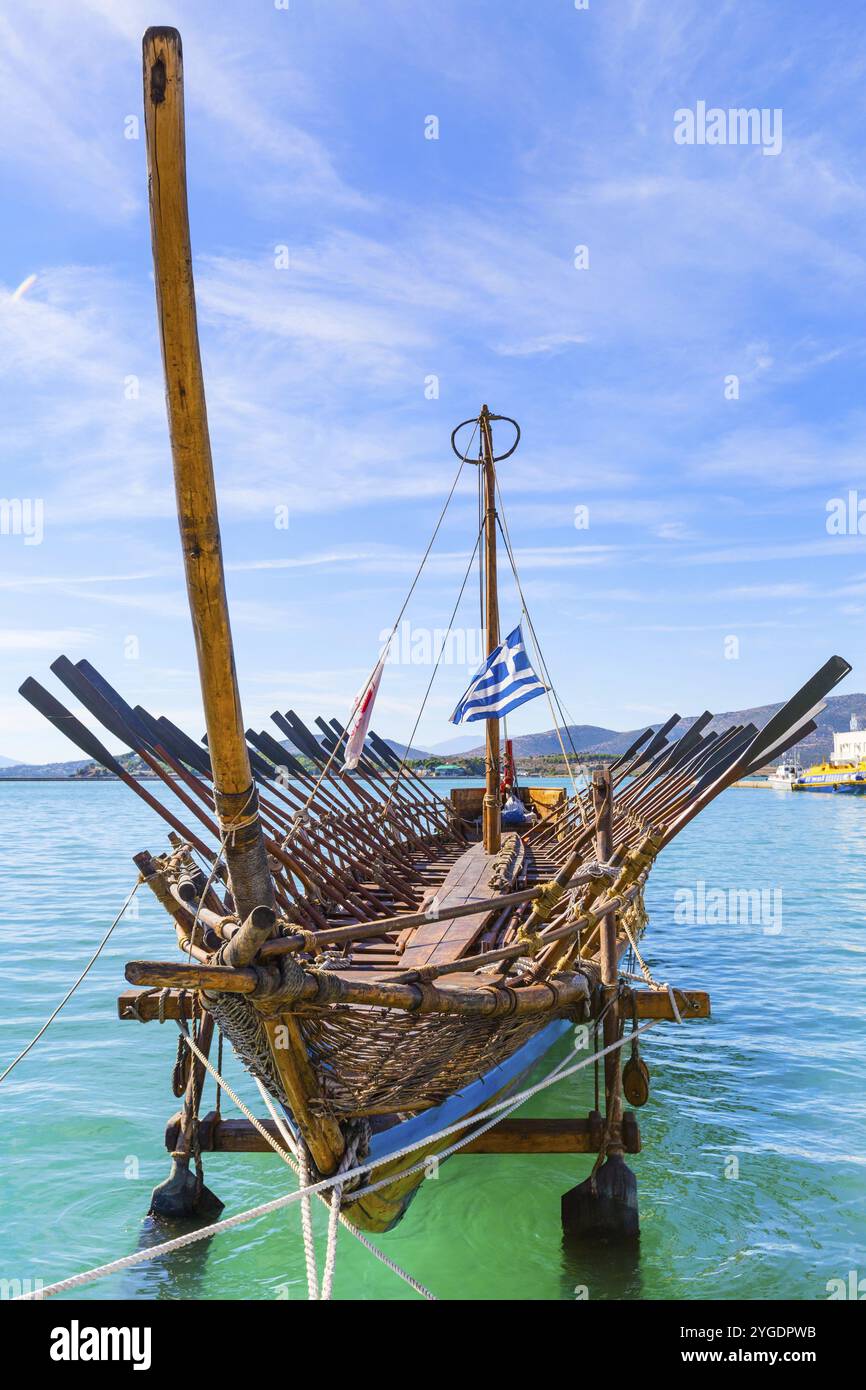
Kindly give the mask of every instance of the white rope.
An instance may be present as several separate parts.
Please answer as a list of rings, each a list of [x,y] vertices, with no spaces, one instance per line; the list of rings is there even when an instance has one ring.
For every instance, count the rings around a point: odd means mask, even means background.
[[[599,861],[594,858],[584,862],[569,880],[567,887],[571,888],[576,885],[584,885],[591,881],[603,878],[613,881],[617,878],[623,866],[610,861]]]
[[[671,1004],[675,1020],[677,1024],[682,1024],[683,1020],[675,997],[675,993],[672,987],[668,982],[661,987],[667,991]]]
[[[327,1301],[331,1299],[336,1260],[336,1243],[342,1193],[342,1184],[334,1187],[331,1193],[330,1201],[325,1261],[321,1287],[319,1296],[321,1300]]]
[[[661,983],[655,980],[650,969],[644,960],[639,950],[635,939],[623,915],[620,920],[629,941],[632,950],[641,968],[642,976],[635,975],[629,972],[620,971],[620,974],[635,980],[642,979],[654,992],[667,992],[670,1001],[675,1022],[680,1025],[684,1021],[677,1003],[673,987],[667,982]]]
[[[27,1301],[49,1297],[174,1251],[290,1206],[307,1194],[318,1194],[369,1172],[371,1168],[383,1166],[467,1128],[475,1122],[516,1108],[559,1080],[563,1080],[631,1042],[635,1035],[654,1027],[663,1020],[650,1019],[631,1034],[614,1041],[590,1056],[567,1067],[559,1065],[548,1076],[514,1096],[496,1103],[477,1113],[470,1119],[463,1119],[430,1136],[425,1136],[378,1160],[374,1164],[366,1163],[213,1223],[146,1249],[141,1249],[115,1260],[44,1287],[38,1291],[19,1295],[14,1301]],[[465,1146],[497,1122],[493,1120],[469,1133],[438,1155],[440,1161]],[[352,1201],[390,1185],[395,1177],[390,1176],[352,1192],[347,1200]],[[425,1167],[427,1162],[426,1158],[399,1174],[402,1179]],[[267,1130],[252,1116],[256,1128],[272,1142]]]
[[[318,1273],[317,1269],[312,1221],[311,1201],[308,1194],[301,1197],[301,1220],[309,1301],[316,1301],[319,1296]],[[298,1147],[299,1164],[298,1169],[299,1185],[302,1190],[310,1185],[310,1174],[309,1155],[306,1145],[302,1143]]]
[[[83,981],[98,958],[111,935],[126,911],[143,880],[140,876],[134,884],[117,914],[88,962],[74,983],[61,1000],[44,1024],[26,1046],[7,1067],[0,1076],[1,1084],[18,1064],[31,1050],[45,1033],[68,1001]]]
[[[289,1163],[288,1155],[293,1155],[295,1161],[289,1164],[298,1174],[300,1187],[304,1188],[309,1185],[309,1155],[305,1144],[297,1142],[274,1105],[270,1095],[258,1077],[254,1077],[258,1089],[286,1146],[287,1155],[281,1154],[278,1145],[268,1136],[274,1150]],[[310,1198],[308,1194],[301,1199],[301,1222],[309,1300],[314,1301],[319,1297],[318,1275],[316,1261]],[[229,1089],[230,1098],[235,1099]]]
[[[310,1207],[310,1194],[302,1192],[309,1184],[309,1171],[305,1144],[298,1142],[290,1131],[287,1119],[277,1111],[269,1094],[258,1078],[253,1078],[286,1145],[286,1149],[282,1150],[267,1130],[232,1089],[208,1059],[182,1030],[182,1034],[189,1043],[191,1048],[215,1080],[281,1159],[299,1175],[301,1186],[302,1222],[304,1206]],[[339,1224],[349,1231],[371,1254],[428,1301],[437,1301],[436,1296],[422,1284],[370,1241],[339,1211]],[[305,1257],[308,1283],[308,1293],[311,1300],[319,1297],[312,1224],[310,1219],[309,1240],[304,1230]],[[324,1196],[319,1194],[323,1203],[328,1205]]]

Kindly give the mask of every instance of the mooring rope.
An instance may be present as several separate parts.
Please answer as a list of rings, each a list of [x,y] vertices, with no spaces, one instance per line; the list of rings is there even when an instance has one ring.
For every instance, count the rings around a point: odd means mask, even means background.
[[[209,1059],[193,1042],[181,1026],[181,1035],[188,1044],[191,1050],[242,1113],[282,1160],[299,1176],[304,1246],[309,1298],[313,1300],[320,1297],[311,1219],[304,1218],[304,1208],[309,1213],[310,1203],[309,1182],[309,1160],[305,1144],[296,1141],[289,1128],[286,1117],[279,1114],[266,1088],[257,1077],[253,1078],[284,1141],[285,1149],[279,1145],[261,1122],[213,1066]],[[339,1223],[352,1233],[365,1248],[422,1296],[430,1301],[436,1301],[436,1297],[422,1284],[371,1242],[339,1211]],[[329,1205],[323,1195],[318,1194],[325,1205]]]
[[[249,1209],[146,1249],[142,1249],[34,1291],[19,1295],[14,1301],[32,1301],[67,1291],[229,1230],[292,1205],[306,1195],[317,1195],[351,1179],[369,1173],[371,1167],[380,1167],[467,1128],[480,1119],[497,1118],[470,1132],[436,1156],[440,1161],[463,1147],[497,1123],[503,1112],[515,1109],[559,1080],[563,1080],[622,1047],[634,1037],[635,1033],[622,1037],[584,1059],[565,1067],[560,1064],[546,1077],[516,1095],[495,1103],[468,1119],[464,1119],[444,1128],[432,1136],[425,1136],[370,1164],[364,1163],[345,1173],[337,1174]],[[350,1193],[348,1200],[352,1201],[390,1185],[395,1177],[390,1176]],[[427,1157],[400,1173],[403,1178],[423,1169],[428,1161]],[[646,1031],[664,1020],[650,1019],[634,1031],[638,1034]]]
[[[301,1188],[308,1186],[310,1178],[309,1153],[303,1141],[297,1142],[290,1132],[284,1117],[280,1116],[266,1088],[258,1077],[254,1077],[258,1089],[286,1146],[286,1153],[282,1152],[276,1142],[268,1137],[275,1151],[296,1172]],[[312,1301],[318,1299],[319,1289],[310,1199],[308,1195],[301,1200],[301,1220],[308,1293],[308,1298]],[[231,1092],[227,1091],[231,1098],[235,1099]],[[260,1126],[262,1134],[267,1132]],[[247,1110],[242,1104],[238,1107]],[[251,1112],[246,1112],[251,1119]],[[289,1156],[294,1154],[294,1160]]]
[[[98,958],[113,932],[129,906],[144,878],[139,876],[114,919],[88,962],[74,983],[61,1000],[43,1025],[26,1046],[0,1075],[0,1084],[4,1081],[17,1065],[31,1050],[46,1032],[65,1005],[81,984]]]
[[[684,1023],[681,1014],[672,985],[668,982],[658,982],[654,977],[649,967],[644,960],[624,914],[619,918],[630,943],[631,950],[638,962],[645,982],[650,988],[657,992],[667,992],[671,1004],[675,1023],[680,1024]]]

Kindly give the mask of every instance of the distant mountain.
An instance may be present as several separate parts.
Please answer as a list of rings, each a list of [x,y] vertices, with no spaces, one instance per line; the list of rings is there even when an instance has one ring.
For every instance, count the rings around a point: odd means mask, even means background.
[[[430,752],[421,750],[387,738],[383,740],[400,759],[408,757],[409,760],[420,760],[430,757]]]
[[[87,759],[78,761],[55,763],[41,765],[25,764],[8,764],[4,761],[0,768],[0,779],[23,778],[29,779],[48,778],[56,778],[63,779],[70,778],[82,770],[92,765]]]
[[[567,753],[571,753],[572,747],[578,752],[611,751],[601,745],[611,741],[621,741],[623,751],[641,730],[629,736],[601,726],[583,725],[572,725],[562,730],[562,738]],[[561,753],[559,738],[555,728],[541,733],[518,736],[512,738],[514,757],[529,756],[539,756]],[[484,745],[476,742],[465,752],[465,756],[484,755]]]
[[[465,735],[451,738],[443,742],[432,745],[429,750],[429,755],[461,755],[476,747],[478,742],[477,735]]]
[[[817,761],[832,754],[834,733],[849,730],[851,716],[856,715],[861,728],[866,728],[866,695],[857,693],[827,697],[825,710],[815,718],[816,730],[795,747],[802,763]],[[780,702],[716,715],[706,731],[722,732],[733,724],[752,723],[761,728],[782,706]],[[694,722],[695,716],[682,720],[678,731],[684,733]]]
[[[816,718],[817,729],[797,746],[801,762],[817,761],[832,754],[833,733],[848,730],[852,713],[857,715],[861,728],[866,728],[866,694],[853,693],[828,697],[825,710]],[[643,732],[643,728],[620,732],[595,726],[578,725],[569,727],[571,743],[563,729],[563,740],[568,753],[572,747],[579,753],[619,755]],[[707,731],[721,732],[735,724],[754,723],[759,729],[783,706],[779,703],[721,713],[715,716]],[[535,734],[519,736],[513,739],[515,758],[560,753],[559,741],[555,729]],[[694,723],[698,716],[687,716],[673,729],[672,738],[681,737]],[[484,753],[483,745],[477,744],[465,754],[469,756]],[[660,723],[650,727],[660,728]]]
[[[4,756],[0,755],[0,767],[20,766],[20,760],[16,760],[10,759]]]

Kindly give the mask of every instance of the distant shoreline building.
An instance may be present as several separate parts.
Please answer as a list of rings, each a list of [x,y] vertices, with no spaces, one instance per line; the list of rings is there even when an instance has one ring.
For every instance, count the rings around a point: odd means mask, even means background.
[[[833,749],[832,762],[837,763],[856,763],[862,760],[866,760],[866,730],[859,729],[859,722],[856,715],[852,715],[849,729],[842,732],[833,732]]]

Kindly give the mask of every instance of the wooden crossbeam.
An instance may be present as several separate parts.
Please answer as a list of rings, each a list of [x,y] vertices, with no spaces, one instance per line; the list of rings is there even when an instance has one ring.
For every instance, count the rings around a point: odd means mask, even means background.
[[[603,1130],[601,1116],[583,1118],[555,1119],[505,1119],[461,1150],[460,1154],[591,1154],[599,1151]],[[271,1147],[248,1120],[240,1118],[224,1119],[211,1112],[200,1120],[199,1137],[202,1151],[249,1153],[271,1152]],[[641,1142],[636,1116],[630,1111],[623,1116],[623,1141],[625,1152],[632,1154],[640,1152]],[[173,1152],[178,1136],[180,1118],[177,1113],[168,1122],[165,1135],[166,1149]],[[278,1143],[283,1143],[273,1119],[268,1118],[260,1122]]]
[[[637,1004],[637,1016],[639,1020],[654,1019],[671,1021],[675,1017],[668,992],[645,989],[633,989],[630,996]],[[703,991],[674,989],[674,994],[683,1022],[710,1017],[711,1009],[709,992]],[[621,1013],[628,1019],[631,1012],[631,1000],[626,1000],[621,1005]]]
[[[121,1020],[156,1021],[159,1017],[159,993],[129,988],[118,996],[118,1016]],[[632,998],[636,1000],[638,1019],[673,1020],[674,1016],[669,997],[666,992],[638,989],[632,991]],[[683,1021],[710,1017],[710,996],[706,991],[678,990],[674,991]],[[166,1019],[177,1020],[181,1015],[181,998],[183,993],[183,1018],[191,1018],[195,996],[190,992],[171,989],[164,1001],[163,1015]],[[626,1019],[630,1018],[631,1004],[627,1000],[622,1007]]]
[[[130,989],[122,992],[117,998],[118,1016],[121,1021],[156,1022],[160,1016],[159,993],[146,990]],[[191,1019],[197,1004],[197,996],[194,992],[170,989],[163,1002],[163,1016],[167,1020]]]

